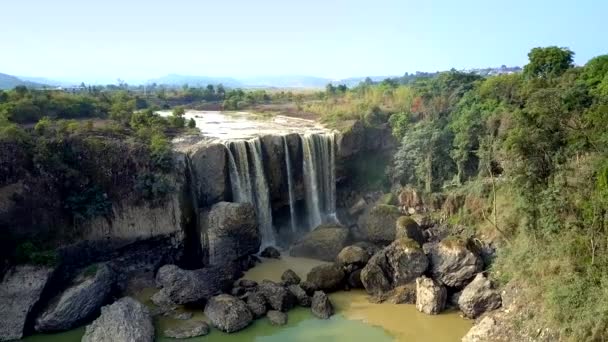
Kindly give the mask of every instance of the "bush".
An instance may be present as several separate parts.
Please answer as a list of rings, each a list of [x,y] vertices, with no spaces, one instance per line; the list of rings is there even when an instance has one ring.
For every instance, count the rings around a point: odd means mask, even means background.
[[[56,251],[48,250],[41,250],[31,242],[28,241],[18,245],[15,251],[15,259],[18,264],[31,264],[45,266],[56,266],[59,261],[59,257]]]
[[[174,191],[174,190],[167,176],[151,172],[146,172],[139,175],[136,181],[135,189],[140,199],[146,200],[156,205],[160,203],[167,195]]]

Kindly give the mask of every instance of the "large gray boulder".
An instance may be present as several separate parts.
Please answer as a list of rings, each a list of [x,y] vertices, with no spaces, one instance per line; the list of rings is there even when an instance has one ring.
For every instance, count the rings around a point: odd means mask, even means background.
[[[230,333],[238,331],[243,329],[252,323],[253,319],[253,316],[246,304],[241,300],[228,294],[221,294],[210,299],[205,307],[204,312],[211,322],[213,326],[222,331]]]
[[[327,261],[334,261],[342,249],[348,243],[348,229],[339,225],[333,225],[322,225],[316,228],[305,236],[292,247],[290,251],[290,256],[312,258]]]
[[[150,342],[154,341],[154,329],[151,316],[147,308],[142,304],[136,300],[130,297],[124,297],[110,305],[101,308],[101,315],[87,327],[81,341],[86,342]]]
[[[488,311],[495,310],[501,306],[501,297],[499,293],[492,285],[491,281],[485,277],[481,272],[474,279],[473,281],[466,286],[458,298],[458,306],[465,316],[473,319]]]
[[[255,210],[252,204],[248,203],[239,203],[221,202],[212,206],[210,210],[203,215],[201,231],[201,237],[202,245],[207,247],[210,265],[221,265],[233,262],[245,256],[259,252],[261,242]]]
[[[352,245],[354,246],[348,246],[342,249],[338,255],[336,259],[336,263],[342,266],[348,266],[353,265],[359,268],[364,267],[370,258],[370,254],[366,250],[361,247]]]
[[[468,249],[465,243],[457,239],[447,238],[436,244],[431,244],[425,248],[430,259],[431,263],[430,271],[433,278],[443,284],[450,287],[462,287],[478,273],[482,270],[483,266],[482,259],[475,253]]]
[[[342,288],[345,280],[345,273],[342,267],[335,264],[330,264],[326,265],[320,265],[315,267],[308,273],[306,283],[310,286],[310,290],[318,291],[319,290],[330,292],[338,290]]]
[[[447,299],[447,291],[445,287],[439,284],[432,279],[424,276],[416,279],[416,307],[418,311],[431,315],[439,314],[445,307]]]
[[[367,211],[359,218],[357,234],[360,239],[374,243],[385,245],[391,243],[396,237],[396,224],[397,220],[401,215],[398,208],[395,206],[382,204],[378,204]]]
[[[20,339],[23,335],[27,317],[34,306],[38,303],[42,292],[46,286],[53,272],[53,269],[46,267],[27,265],[21,265],[10,270],[5,274],[0,287],[0,341],[13,340]]]
[[[301,281],[301,279],[293,270],[289,269],[282,274],[281,279],[282,284],[286,286],[299,284]]]
[[[113,271],[105,264],[97,264],[88,267],[79,274],[68,288],[51,301],[38,317],[35,326],[36,331],[43,332],[59,331],[71,329],[90,318],[106,303],[111,294],[115,276]]]
[[[327,319],[333,315],[334,309],[332,304],[328,296],[322,291],[316,291],[312,297],[311,310],[314,316],[323,319]]]
[[[374,255],[363,269],[361,273],[361,280],[367,292],[373,295],[378,295],[391,290],[395,287],[400,285],[404,285],[413,281],[425,272],[428,266],[428,260],[423,251],[415,241],[407,238],[402,238],[395,241]]]
[[[235,275],[234,270],[229,267],[210,267],[194,270],[184,270],[175,265],[165,265],[158,270],[156,278],[157,285],[161,287],[162,294],[173,303],[178,304],[182,304],[195,303],[208,298],[225,291],[228,291],[234,281]]]
[[[274,310],[283,312],[287,311],[295,306],[297,300],[293,294],[289,290],[283,286],[271,281],[265,280],[256,288],[264,297],[269,306]]]
[[[246,295],[245,300],[247,306],[254,316],[254,318],[258,318],[264,316],[268,311],[267,307],[267,303],[266,299],[262,293],[255,291],[256,292],[251,292]]]
[[[225,146],[220,143],[212,143],[207,142],[194,146],[194,150],[190,155],[191,167],[194,174],[192,182],[195,186],[197,199],[199,206],[204,207],[227,199],[228,179],[227,150]]]

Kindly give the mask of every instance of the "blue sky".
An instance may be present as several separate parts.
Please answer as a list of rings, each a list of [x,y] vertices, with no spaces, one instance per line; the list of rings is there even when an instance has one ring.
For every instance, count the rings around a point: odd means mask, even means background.
[[[390,0],[309,0],[301,1],[277,0],[174,0],[170,1],[112,0],[95,1],[73,0],[3,0],[0,9],[0,72],[18,75],[84,80],[142,80],[171,73],[218,76],[291,75],[310,75],[336,78],[371,75],[394,75],[409,72],[525,64],[530,47],[552,45],[567,46],[576,52],[576,63],[583,64],[593,56],[608,53],[608,31],[605,27],[608,0],[514,0],[510,1]]]

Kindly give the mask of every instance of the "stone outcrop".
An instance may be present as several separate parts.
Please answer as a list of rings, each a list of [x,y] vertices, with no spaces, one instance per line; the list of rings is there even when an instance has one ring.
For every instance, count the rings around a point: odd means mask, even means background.
[[[476,318],[485,312],[497,309],[501,306],[501,297],[497,290],[494,289],[490,280],[485,277],[481,272],[474,279],[474,280],[465,287],[458,298],[458,306],[465,316],[469,318]]]
[[[268,319],[271,324],[272,325],[277,326],[281,326],[287,324],[288,317],[286,313],[280,311],[272,310],[267,312],[267,317]]]
[[[432,279],[424,276],[416,279],[416,307],[418,311],[432,315],[439,314],[445,307],[447,296],[447,291],[445,287],[437,283]]]
[[[160,291],[172,302],[176,304],[182,304],[195,303],[208,298],[229,289],[234,280],[235,272],[231,267],[210,267],[194,270],[184,270],[175,265],[165,265],[158,270],[156,280],[157,284],[163,288]]]
[[[451,238],[443,240],[437,244],[432,244],[425,248],[428,252],[431,263],[430,271],[433,278],[443,284],[450,287],[462,287],[478,273],[482,270],[483,264],[481,258],[476,254],[467,248],[465,242]]]
[[[316,291],[312,298],[311,309],[314,316],[321,319],[327,319],[333,315],[334,309],[332,304],[328,296],[324,292],[320,291]]]
[[[211,143],[204,141],[203,142],[193,146],[189,155],[191,166],[193,182],[196,191],[197,202],[199,206],[208,206],[227,199],[228,181],[228,172],[226,147],[220,143]]]
[[[164,335],[167,337],[177,339],[185,339],[208,335],[210,331],[210,327],[208,323],[204,321],[196,321],[184,323],[178,326],[164,331]]]
[[[202,245],[207,247],[208,259],[210,265],[221,265],[230,263],[248,255],[257,253],[260,247],[261,242],[254,206],[248,203],[239,203],[221,202],[212,206],[210,210],[204,214],[201,220],[201,239]]]
[[[395,241],[374,255],[363,269],[361,273],[361,280],[367,292],[373,295],[377,295],[392,290],[395,286],[404,285],[413,281],[425,272],[428,266],[428,260],[422,249],[418,245],[414,240],[403,238]]]
[[[35,329],[40,332],[44,332],[68,330],[77,326],[85,321],[97,312],[107,301],[111,294],[115,278],[114,272],[105,264],[99,264],[90,266],[84,270],[73,280],[71,285],[65,290],[54,298],[38,317],[35,325]]]
[[[132,341],[133,342],[150,342],[154,341],[154,329],[151,316],[147,308],[142,304],[136,300],[130,297],[124,297],[110,305],[102,307],[101,314],[96,320],[86,327],[86,331],[82,339],[83,342]]]
[[[348,229],[338,225],[333,225],[322,225],[316,228],[305,236],[292,247],[290,251],[291,256],[312,258],[327,261],[334,261],[337,256],[342,249],[348,242]]]
[[[361,247],[352,245],[354,246],[348,246],[342,249],[336,258],[336,263],[344,267],[347,266],[353,265],[359,268],[364,267],[370,258],[370,254],[366,250]]]
[[[409,238],[417,242],[422,246],[426,242],[422,230],[416,221],[412,217],[406,216],[402,216],[397,219],[396,225],[396,237],[397,239],[405,237]]]
[[[401,215],[397,207],[389,205],[379,204],[364,213],[359,219],[358,224],[357,237],[363,240],[378,244],[386,245],[396,239],[396,230],[395,226],[397,220]]]
[[[342,288],[345,276],[345,274],[342,267],[332,264],[320,265],[313,268],[308,274],[306,283],[308,283],[312,290],[316,291],[320,290],[330,292],[338,290]]]
[[[228,294],[221,294],[210,299],[205,307],[204,312],[206,316],[211,322],[213,326],[222,331],[230,333],[238,331],[243,329],[252,323],[253,317],[246,304],[241,300]]]
[[[299,284],[301,281],[300,277],[293,271],[293,270],[289,269],[283,273],[281,277],[281,281],[284,286],[295,285]]]
[[[297,298],[292,294],[289,290],[283,286],[274,282],[267,280],[265,280],[258,286],[257,291],[263,295],[269,307],[277,311],[287,311],[295,306]]]
[[[48,282],[54,270],[47,267],[24,265],[18,266],[8,271],[0,284],[0,341],[20,339],[23,335],[28,316],[33,308],[39,302],[40,297]]]
[[[275,259],[280,259],[281,257],[281,252],[274,247],[270,246],[268,247],[266,247],[260,254],[261,257]]]

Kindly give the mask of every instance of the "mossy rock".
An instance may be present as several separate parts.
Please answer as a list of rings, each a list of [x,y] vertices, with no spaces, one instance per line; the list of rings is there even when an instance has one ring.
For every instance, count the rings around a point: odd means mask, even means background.
[[[377,244],[386,245],[392,242],[396,236],[396,222],[400,215],[401,215],[397,207],[391,205],[379,204],[372,208],[360,217],[358,224],[359,239]]]
[[[372,214],[384,214],[389,215],[400,214],[399,210],[396,206],[392,205],[384,204],[379,204],[372,208]]]
[[[388,193],[388,194],[383,195],[378,202],[378,204],[395,206],[398,204],[398,200],[397,197],[393,194],[392,193]]]

